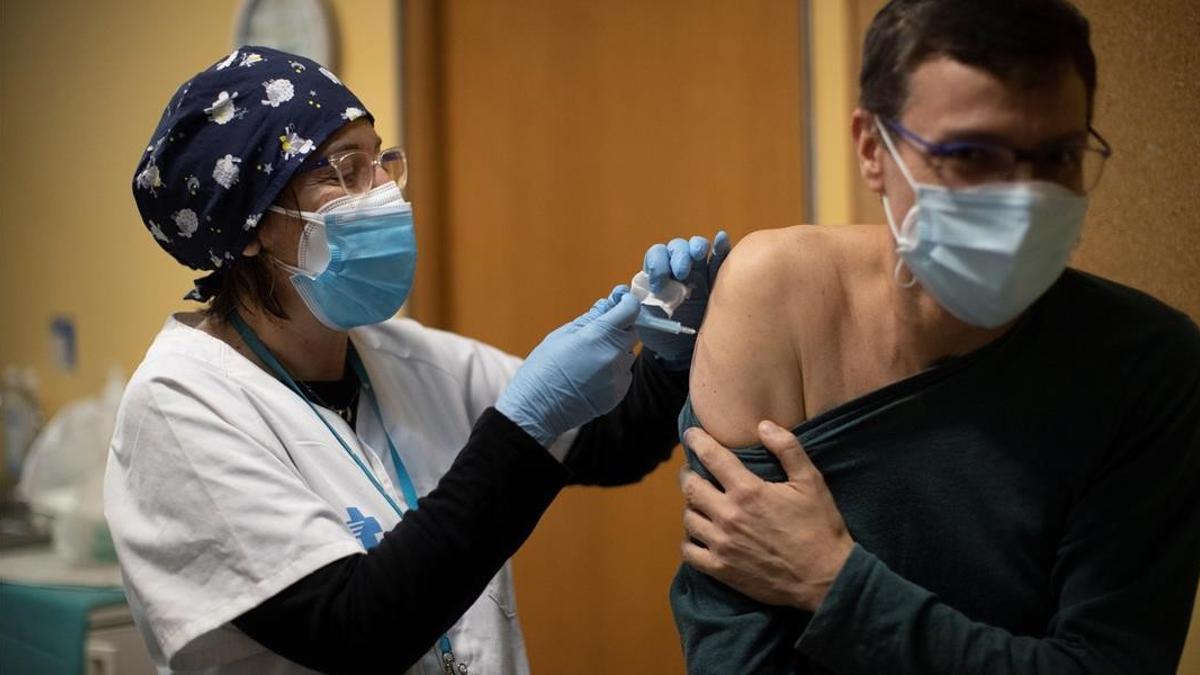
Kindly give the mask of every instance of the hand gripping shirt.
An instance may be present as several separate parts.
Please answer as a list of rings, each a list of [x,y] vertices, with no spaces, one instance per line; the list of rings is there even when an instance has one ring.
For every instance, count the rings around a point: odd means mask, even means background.
[[[805,421],[794,431],[825,480],[857,545],[816,613],[762,605],[688,566],[682,566],[671,588],[671,601],[690,673],[994,674],[1174,673],[1186,634],[1200,567],[1200,331],[1187,317],[1140,292],[1069,269],[1001,338],[973,352],[867,394]],[[781,466],[764,447],[735,450],[748,469],[769,481],[787,480]],[[686,405],[679,425],[701,424]],[[689,452],[691,468],[709,475]]]

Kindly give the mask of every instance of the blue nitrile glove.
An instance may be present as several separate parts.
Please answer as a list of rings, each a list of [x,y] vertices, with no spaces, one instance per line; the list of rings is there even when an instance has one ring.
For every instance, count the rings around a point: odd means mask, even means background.
[[[694,236],[689,240],[678,238],[671,240],[667,245],[656,244],[648,249],[645,255],[643,269],[648,275],[652,292],[659,292],[668,278],[680,281],[690,288],[690,295],[674,312],[671,318],[690,328],[698,329],[703,319],[711,288],[720,267],[731,248],[728,234],[722,230],[714,237],[711,257],[709,253],[709,242],[705,237]],[[669,367],[682,370],[689,367],[696,339],[695,335],[674,335],[658,331],[638,328],[637,333],[645,348],[657,354],[662,362]],[[665,313],[659,308],[646,306],[641,310],[665,318]]]
[[[634,357],[631,351],[637,339],[631,327],[640,305],[627,286],[617,286],[610,297],[598,300],[590,310],[573,321],[551,332],[529,355],[495,405],[496,409],[518,425],[547,448],[563,433],[612,410],[624,396],[631,382]]]

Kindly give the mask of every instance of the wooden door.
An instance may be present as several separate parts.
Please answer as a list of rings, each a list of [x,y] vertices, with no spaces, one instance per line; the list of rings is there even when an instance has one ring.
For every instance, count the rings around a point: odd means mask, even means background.
[[[492,1],[406,2],[407,134],[412,166],[412,193],[423,255],[412,310],[417,318],[525,355],[545,333],[578,314],[617,283],[628,283],[649,243],[725,227],[736,238],[752,230],[804,221],[806,173],[802,2],[727,3],[714,0],[522,0]],[[516,559],[518,600],[534,673],[682,673],[682,658],[667,599],[682,535],[677,456],[637,486],[614,489],[570,489],[562,494]]]

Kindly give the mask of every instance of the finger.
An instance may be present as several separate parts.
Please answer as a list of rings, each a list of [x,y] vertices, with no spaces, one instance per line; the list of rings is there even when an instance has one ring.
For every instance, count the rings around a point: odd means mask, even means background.
[[[631,291],[630,287],[625,284],[617,284],[610,293],[609,299],[614,305],[620,302],[621,298],[626,294],[630,293]]]
[[[794,434],[788,430],[772,422],[763,420],[758,426],[758,432],[764,446],[778,458],[789,479],[797,479],[807,471],[816,471],[815,467]]]
[[[684,563],[704,574],[715,577],[722,568],[718,561],[717,556],[709,549],[703,547],[689,540],[684,540],[681,547],[681,557]]]
[[[711,548],[721,535],[719,529],[714,523],[697,511],[686,508],[683,515],[684,528],[687,535],[703,546]]]
[[[709,243],[707,239],[701,236],[692,236],[689,241],[689,254],[694,262],[703,262],[707,256],[709,248]]]
[[[726,231],[720,229],[714,238],[713,245],[713,255],[722,259],[727,256],[731,249],[731,244],[730,239]]]
[[[632,337],[631,328],[640,308],[640,303],[632,293],[623,293],[618,301],[592,322],[598,327],[615,331],[629,331]]]
[[[686,280],[690,273],[693,265],[693,261],[689,251],[689,245],[687,241],[681,238],[674,238],[667,244],[670,256],[670,268],[672,276],[678,280]]]
[[[720,230],[714,238],[713,245],[713,253],[708,265],[710,285],[715,281],[719,269],[723,264],[731,249],[731,243],[728,235],[724,230]]]
[[[666,245],[660,243],[650,247],[645,254],[643,268],[649,277],[651,291],[656,293],[662,290],[665,281],[669,278],[670,270],[670,254]]]
[[[697,511],[707,517],[715,516],[723,507],[726,498],[718,487],[694,472],[690,472],[686,475],[681,476],[680,487],[686,507]]]
[[[724,488],[726,492],[739,488],[745,488],[762,481],[749,471],[744,466],[730,450],[720,444],[702,429],[693,426],[684,433],[684,442],[693,452],[705,467]]]
[[[603,314],[619,303],[622,297],[630,292],[629,286],[624,284],[618,284],[613,289],[608,297],[597,300],[589,310],[575,319],[572,323],[577,326],[582,327]]]

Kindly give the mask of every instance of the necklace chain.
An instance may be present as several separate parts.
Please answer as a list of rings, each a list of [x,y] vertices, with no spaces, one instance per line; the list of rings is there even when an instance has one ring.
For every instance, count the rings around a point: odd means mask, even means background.
[[[361,387],[355,389],[350,399],[344,407],[334,406],[328,403],[305,381],[299,379],[298,384],[303,388],[310,400],[322,407],[331,410],[344,420],[349,424],[352,420],[355,409],[359,399]]]

